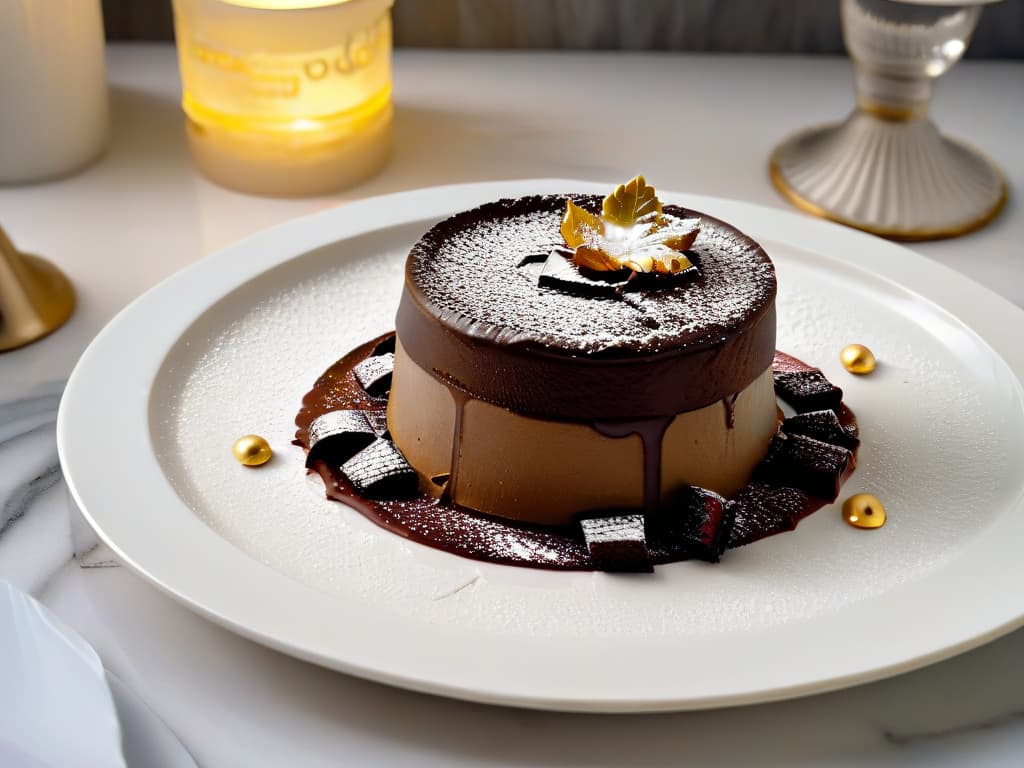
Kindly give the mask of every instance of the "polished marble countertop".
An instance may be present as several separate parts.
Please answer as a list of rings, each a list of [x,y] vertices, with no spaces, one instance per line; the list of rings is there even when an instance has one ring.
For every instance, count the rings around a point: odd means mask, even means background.
[[[290,201],[259,199],[223,190],[198,177],[190,163],[181,124],[174,50],[168,45],[134,45],[109,48],[113,130],[110,149],[97,165],[65,181],[0,189],[0,221],[22,250],[44,254],[62,267],[78,288],[80,306],[68,326],[32,347],[0,356],[0,575],[38,596],[94,645],[109,668],[136,691],[174,730],[203,766],[436,765],[1021,765],[1024,753],[1024,629],[948,661],[878,683],[782,703],[676,715],[628,716],[557,715],[474,705],[391,689],[313,667],[246,641],[195,616],[116,563],[71,510],[56,460],[52,426],[63,381],[88,342],[119,309],[172,272],[236,240],[283,221],[367,196],[444,183],[549,176],[612,182],[643,172],[661,188],[737,198],[784,209],[766,174],[766,157],[779,138],[805,125],[840,118],[851,108],[850,65],[843,59],[604,53],[499,53],[400,51],[396,56],[396,150],[390,166],[372,181],[335,197]],[[1006,212],[988,228],[965,238],[910,246],[1024,306],[1024,215],[1014,194],[1024,188],[1024,63],[968,62],[958,65],[938,86],[934,112],[941,129],[983,148],[1005,170],[1012,192]],[[599,118],[569,108],[566,91],[616,94],[613,108]],[[643,138],[627,138],[641,116]],[[992,589],[1019,589],[1021,585],[986,585]]]

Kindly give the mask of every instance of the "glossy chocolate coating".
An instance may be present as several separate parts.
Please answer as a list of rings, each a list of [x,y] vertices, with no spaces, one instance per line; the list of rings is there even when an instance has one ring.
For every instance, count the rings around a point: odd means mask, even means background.
[[[696,278],[687,282],[647,280],[649,286],[621,297],[585,295],[538,285],[537,259],[562,244],[559,226],[567,197],[593,211],[600,211],[600,197],[566,194],[497,201],[457,215],[435,226],[414,246],[407,261],[405,286],[396,322],[398,335],[411,358],[422,368],[474,397],[532,417],[574,421],[648,419],[700,408],[744,390],[771,364],[775,347],[775,272],[770,260],[756,242],[718,219],[676,206],[665,206],[665,216],[702,219],[702,230],[689,256],[700,271]]]

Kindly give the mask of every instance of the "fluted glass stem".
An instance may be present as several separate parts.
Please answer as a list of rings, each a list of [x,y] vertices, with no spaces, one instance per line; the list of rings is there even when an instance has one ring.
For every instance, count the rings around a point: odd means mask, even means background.
[[[858,106],[861,110],[893,119],[922,119],[927,116],[933,88],[932,79],[927,77],[910,78],[894,76],[858,67],[855,72],[855,88]]]

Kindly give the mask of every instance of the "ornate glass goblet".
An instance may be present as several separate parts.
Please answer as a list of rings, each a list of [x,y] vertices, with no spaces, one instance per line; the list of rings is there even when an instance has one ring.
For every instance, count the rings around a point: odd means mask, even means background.
[[[981,153],[941,134],[928,115],[934,80],[961,59],[985,4],[995,0],[840,0],[844,40],[855,67],[856,110],[842,123],[807,129],[786,139],[771,155],[770,170],[773,183],[790,202],[808,212],[886,237],[908,240],[957,236],[985,225],[999,213],[1008,193],[1002,173]]]

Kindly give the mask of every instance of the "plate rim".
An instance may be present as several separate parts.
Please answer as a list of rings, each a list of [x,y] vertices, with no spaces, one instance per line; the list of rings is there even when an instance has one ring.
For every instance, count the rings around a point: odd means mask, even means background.
[[[525,179],[431,187],[368,198],[304,216],[250,236],[184,268],[142,294],[116,315],[90,343],[69,378],[57,420],[58,451],[72,499],[101,538],[134,571],[187,607],[241,635],[294,656],[353,675],[404,688],[480,702],[559,711],[618,712],[678,711],[765,702],[837,689],[909,671],[981,645],[1024,624],[1024,596],[1000,595],[998,600],[973,604],[968,621],[939,627],[944,637],[923,652],[892,651],[883,663],[855,666],[835,675],[809,674],[786,685],[778,682],[739,690],[725,686],[713,693],[635,691],[621,695],[576,695],[566,690],[541,693],[514,686],[468,683],[468,672],[487,673],[477,661],[452,678],[452,666],[427,674],[366,661],[367,638],[358,633],[339,634],[311,624],[294,603],[297,595],[314,602],[326,594],[284,576],[235,547],[201,522],[173,490],[153,454],[148,414],[151,389],[169,351],[192,322],[227,293],[265,271],[326,245],[381,229],[450,214],[496,198],[574,190],[601,192],[608,185],[569,179]],[[725,198],[662,191],[661,198],[714,213],[744,229],[757,220],[757,235],[818,253],[833,247],[864,251],[858,267],[941,308],[969,328],[1005,362],[1020,390],[1024,374],[1024,349],[1017,349],[1007,328],[1024,321],[1024,310],[953,270],[894,243],[793,212]],[[119,376],[130,374],[117,424],[126,429],[134,416],[141,420],[144,447],[136,443],[131,461],[135,479],[161,491],[149,514],[177,512],[178,518],[164,518],[159,544],[146,543],[145,531],[110,509],[124,502],[117,479],[102,476],[99,456],[117,455],[97,447],[93,430],[97,416],[89,413],[105,357],[174,294],[187,288],[192,306],[164,326],[147,328],[152,344],[118,369]],[[209,574],[226,565],[268,590],[257,601],[234,585],[204,585],[185,575],[161,549],[188,542],[190,564],[203,563]],[[402,630],[394,621],[348,604],[348,618],[370,621],[376,633]],[[349,659],[326,651],[341,639],[349,644]],[[277,630],[270,627],[265,614],[268,605],[274,606]]]

